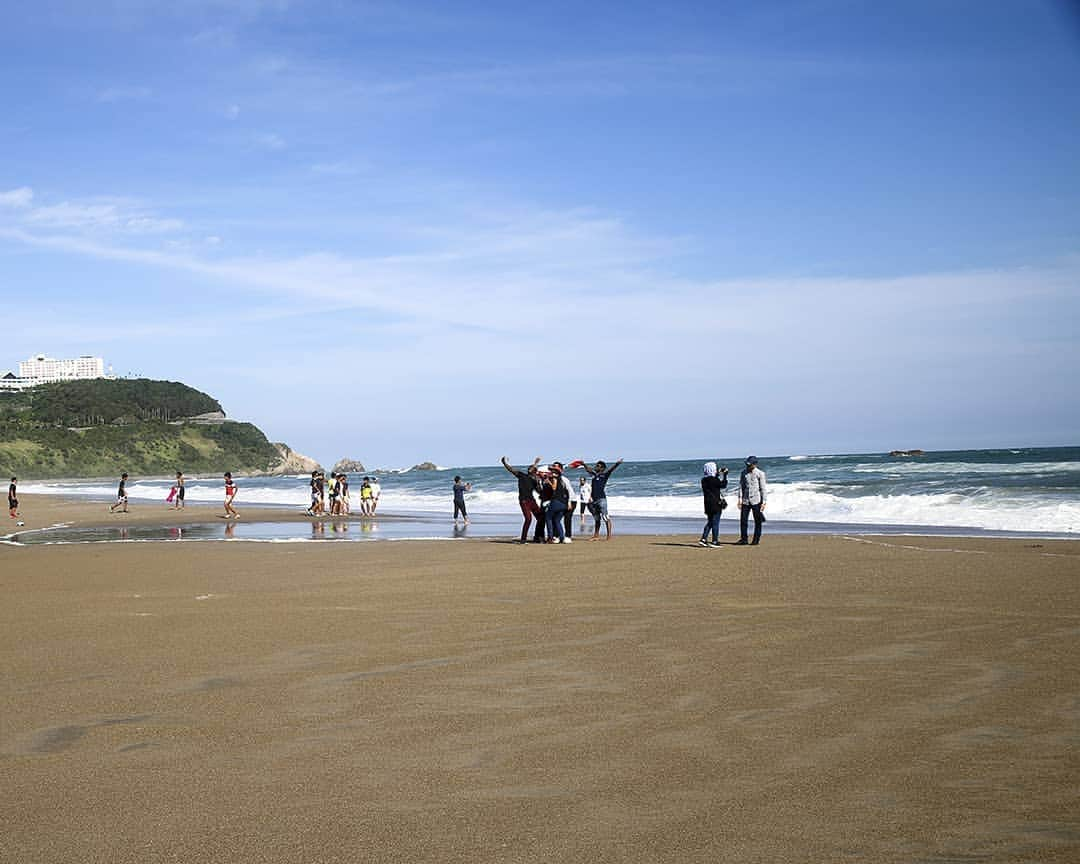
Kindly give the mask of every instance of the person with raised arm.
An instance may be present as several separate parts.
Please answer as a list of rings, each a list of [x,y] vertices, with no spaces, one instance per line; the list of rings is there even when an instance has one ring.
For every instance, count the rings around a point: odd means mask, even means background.
[[[532,464],[524,471],[515,468],[508,463],[507,456],[502,456],[501,461],[504,468],[517,478],[519,503],[524,520],[519,543],[526,544],[530,526],[534,518],[539,522],[542,518],[540,510],[535,497],[539,485],[537,467],[540,463],[540,457],[536,457]]]
[[[600,526],[602,521],[606,528],[606,540],[610,540],[613,533],[613,525],[608,510],[606,494],[606,485],[612,473],[625,461],[621,457],[610,467],[602,460],[597,460],[594,466],[590,466],[586,463],[582,463],[583,469],[591,475],[591,501],[590,508],[593,513],[595,522],[594,533],[589,541],[595,541],[599,539]]]

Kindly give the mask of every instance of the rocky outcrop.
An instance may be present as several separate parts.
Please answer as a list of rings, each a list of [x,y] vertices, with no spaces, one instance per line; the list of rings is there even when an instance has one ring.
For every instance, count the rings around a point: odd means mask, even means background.
[[[896,450],[890,451],[890,456],[895,457],[906,457],[921,456],[925,455],[925,451],[918,449],[914,449],[910,450]]]
[[[343,458],[338,461],[332,468],[332,473],[363,474],[367,470],[361,461]]]
[[[431,462],[423,462],[413,466],[410,470],[431,471],[435,471],[440,470],[438,466]]]
[[[308,474],[316,470],[322,470],[318,462],[293,450],[283,443],[274,442],[273,446],[277,449],[280,455],[280,460],[267,471],[268,475],[275,476],[299,474]]]

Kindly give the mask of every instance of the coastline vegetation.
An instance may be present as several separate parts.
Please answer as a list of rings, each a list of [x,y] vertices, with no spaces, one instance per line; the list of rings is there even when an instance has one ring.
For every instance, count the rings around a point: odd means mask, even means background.
[[[134,474],[163,475],[182,470],[188,473],[207,473],[229,470],[239,474],[269,471],[281,457],[279,451],[254,424],[220,419],[192,421],[193,416],[221,413],[220,403],[206,394],[178,382],[137,379],[96,379],[48,384],[22,392],[0,393],[0,472],[29,480],[68,477],[110,477],[124,470]]]

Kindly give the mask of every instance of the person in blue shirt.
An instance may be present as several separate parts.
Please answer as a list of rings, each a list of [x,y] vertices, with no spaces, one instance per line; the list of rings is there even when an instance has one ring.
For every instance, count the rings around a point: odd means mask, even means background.
[[[591,476],[591,501],[590,508],[595,519],[594,533],[590,541],[598,540],[601,523],[605,524],[606,532],[605,540],[610,540],[613,534],[613,525],[608,510],[606,494],[606,485],[611,475],[624,461],[621,457],[615,464],[609,467],[603,460],[598,460],[591,468],[587,463],[582,466]]]

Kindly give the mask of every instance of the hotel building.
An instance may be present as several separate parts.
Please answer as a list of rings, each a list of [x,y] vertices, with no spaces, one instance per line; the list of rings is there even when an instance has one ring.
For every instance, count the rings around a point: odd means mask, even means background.
[[[61,359],[51,358],[44,355],[38,355],[19,363],[19,376],[9,372],[0,378],[0,390],[22,390],[42,384],[81,379],[89,379],[113,377],[106,374],[103,358],[85,355],[75,359]]]

